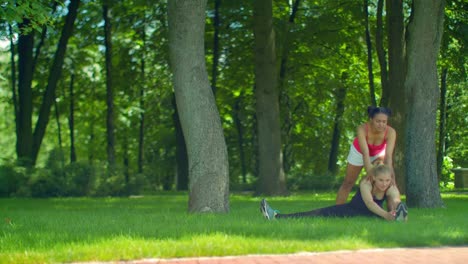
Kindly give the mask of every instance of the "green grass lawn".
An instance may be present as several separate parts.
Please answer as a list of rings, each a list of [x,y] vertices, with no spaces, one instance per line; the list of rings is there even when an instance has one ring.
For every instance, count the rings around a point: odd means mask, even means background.
[[[229,214],[187,214],[187,195],[182,193],[166,193],[158,195],[133,198],[68,198],[46,199],[0,199],[0,263],[55,263],[59,262],[127,260],[133,259],[256,254],[271,254],[376,248],[460,245],[468,245],[468,194],[447,193],[442,195],[447,208],[437,209],[410,209],[408,223],[389,222],[379,219],[359,218],[337,219],[324,218],[268,221],[263,218],[259,210],[260,198],[249,195],[231,195],[231,210]],[[290,196],[267,199],[270,204],[284,213],[308,210],[334,204],[335,193],[302,193]]]

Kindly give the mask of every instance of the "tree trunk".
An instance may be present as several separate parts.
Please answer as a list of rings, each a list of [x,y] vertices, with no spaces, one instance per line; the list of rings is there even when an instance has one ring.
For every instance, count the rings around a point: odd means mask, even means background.
[[[123,154],[122,152],[123,158],[122,156],[123,164],[123,169],[125,184],[125,191],[128,196],[130,193],[130,184],[129,186],[130,180],[130,161],[129,148],[129,144],[128,140],[129,134],[128,129],[125,129],[125,132],[126,136],[124,136],[122,144],[123,144],[122,149]]]
[[[34,37],[34,33],[31,32],[27,34],[20,34],[18,38],[18,105],[16,134],[17,138],[16,147],[17,156],[19,165],[29,167],[34,165],[32,158],[33,135],[32,132],[32,109],[33,111],[32,102],[33,102],[32,83],[33,67],[32,69]],[[22,23],[19,25],[20,29],[30,27],[30,20],[24,19]]]
[[[75,75],[73,72],[71,75],[69,90],[70,100],[69,105],[69,121],[70,141],[70,162],[73,163],[77,161],[76,151],[75,147],[75,143],[74,122],[74,81]]]
[[[214,95],[215,93],[216,95],[217,85],[218,68],[219,60],[219,32],[220,24],[219,13],[219,9],[221,4],[221,0],[214,0],[215,2],[215,6],[213,22],[214,31],[213,42],[213,51],[212,68],[212,72],[211,87]]]
[[[238,98],[237,96],[235,103],[234,108],[233,118],[237,132],[237,139],[239,150],[239,156],[241,168],[242,179],[242,183],[247,183],[247,167],[245,157],[244,144],[244,135],[242,123],[240,116],[241,109],[242,93],[241,94]]]
[[[93,164],[96,150],[95,151],[96,145],[95,125],[96,121],[93,115],[91,115],[91,117],[89,121],[89,135],[88,154],[88,162],[89,164]],[[91,93],[90,98],[91,96],[91,101],[96,100],[96,89],[94,85],[92,85],[91,88]]]
[[[44,137],[49,119],[52,104],[55,102],[55,95],[57,84],[61,74],[68,41],[72,34],[75,20],[77,16],[80,0],[72,0],[68,7],[68,11],[57,48],[50,71],[48,81],[39,112],[39,116],[34,130],[33,139],[32,162],[35,164],[42,141]]]
[[[60,114],[57,101],[55,99],[54,104],[55,112],[55,116],[57,127],[57,131],[58,141],[60,160],[62,168],[65,166],[65,161],[62,142],[63,142],[61,134],[61,130],[60,118]]]
[[[344,102],[346,97],[346,87],[347,73],[343,73],[341,86],[337,88],[335,92],[336,104],[336,112],[334,122],[334,127],[332,139],[331,144],[331,148],[329,157],[328,170],[332,175],[337,175],[338,171],[338,165],[337,165],[339,149],[339,145],[341,133],[341,129],[342,119],[344,112],[345,106]]]
[[[257,194],[270,195],[286,195],[287,191],[281,149],[281,138],[279,114],[279,100],[277,88],[278,76],[276,68],[276,64],[275,35],[273,27],[272,6],[272,0],[256,0],[254,3],[254,26],[255,60],[255,86],[256,108],[259,149],[259,184],[257,187]]]
[[[106,118],[107,136],[107,152],[108,164],[111,170],[115,167],[115,138],[114,109],[113,83],[112,74],[112,35],[111,33],[112,29],[109,6],[108,0],[104,0],[103,9],[104,27],[105,49],[105,58],[106,80],[106,94],[107,114]]]
[[[146,74],[145,75],[146,68],[145,60],[146,54],[146,39],[145,24],[144,24],[141,31],[141,34],[143,46],[143,52],[141,62],[140,70],[141,76],[140,87],[140,91],[139,95],[140,97],[139,104],[140,110],[141,108],[139,123],[138,151],[138,173],[142,174],[144,165],[144,142],[145,120],[145,82],[146,82],[145,78]]]
[[[48,31],[48,26],[44,25],[42,28],[41,35],[39,41],[39,42],[35,48],[34,57],[32,65],[33,71],[36,69],[37,62],[41,53],[42,46],[44,45]],[[53,16],[57,9],[58,5],[58,1],[54,1],[53,4],[51,15],[52,16]]]
[[[405,96],[404,84],[406,72],[405,51],[404,21],[403,10],[403,0],[397,0],[393,1],[386,1],[388,37],[388,64],[389,69],[388,76],[388,107],[392,109],[392,116],[389,124],[397,130],[397,139],[393,158],[396,180],[401,193],[405,193],[406,185],[406,175],[404,163],[405,141],[406,110],[407,102]]]
[[[188,190],[189,176],[188,165],[188,161],[187,150],[185,140],[180,122],[179,115],[176,104],[175,95],[174,96],[172,102],[174,110],[173,117],[173,121],[175,130],[176,144],[176,190]]]
[[[13,40],[14,38],[13,30],[11,24],[8,24],[10,43],[10,59],[11,73],[12,103],[14,107],[15,122],[16,126],[17,128],[18,126],[18,102],[17,87],[16,74],[15,51],[15,45]]]
[[[436,0],[414,0],[410,22],[408,26],[407,59],[407,74],[405,82],[405,89],[408,102],[408,115],[406,128],[406,142],[405,163],[407,171],[407,201],[409,206],[426,208],[441,207],[443,203],[440,195],[436,165],[436,148],[435,144],[437,103],[439,98],[437,71],[437,60],[443,29],[444,7],[444,1]]]
[[[370,100],[370,104],[374,106],[376,106],[375,90],[373,73],[372,56],[372,45],[370,33],[369,28],[369,22],[368,15],[369,17],[368,8],[368,0],[364,0],[364,4],[365,22],[365,34],[366,38],[367,54],[367,58],[368,78],[369,84]]]
[[[382,106],[388,107],[389,88],[388,87],[388,74],[386,54],[384,46],[384,28],[382,16],[383,16],[383,4],[384,0],[378,0],[377,7],[377,12],[376,33],[375,40],[376,46],[376,50],[380,67],[380,74],[381,80],[382,94],[380,104]]]
[[[447,100],[446,96],[447,90],[447,82],[446,84],[448,70],[445,66],[442,71],[441,82],[441,86],[439,116],[439,137],[437,153],[437,174],[440,181],[442,174],[442,170],[445,153],[446,137],[447,133],[446,132],[447,110]]]
[[[172,67],[175,96],[182,128],[186,143],[189,160],[189,212],[229,212],[229,176],[228,155],[219,113],[216,104],[214,95],[211,89],[206,69],[204,48],[205,12],[207,0],[169,0],[168,5],[169,37],[170,63]]]
[[[290,97],[287,91],[286,82],[287,76],[287,68],[289,57],[289,52],[292,40],[290,31],[296,17],[301,0],[295,0],[291,8],[291,10],[287,25],[285,28],[284,37],[282,43],[281,61],[280,65],[279,82],[279,93],[280,108],[284,114],[283,119],[282,129],[283,159],[283,164],[284,172],[287,173],[292,166],[292,144],[291,139],[290,141],[293,125],[292,110]]]

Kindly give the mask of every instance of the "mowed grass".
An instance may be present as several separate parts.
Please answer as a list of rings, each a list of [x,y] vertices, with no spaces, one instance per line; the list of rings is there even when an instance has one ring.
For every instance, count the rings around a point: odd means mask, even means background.
[[[388,222],[380,219],[360,218],[337,219],[333,218],[318,218],[265,221],[259,210],[260,198],[249,195],[232,195],[230,200],[231,212],[227,214],[187,214],[187,193],[165,193],[159,195],[131,198],[67,198],[45,199],[0,199],[0,263],[43,263],[130,260],[134,259],[257,254],[276,254],[302,252],[315,252],[377,248],[464,245],[468,245],[468,194],[442,194],[446,208],[434,209],[411,209],[408,223]],[[286,197],[268,198],[270,204],[284,213],[302,211],[334,204],[335,193],[302,193]]]

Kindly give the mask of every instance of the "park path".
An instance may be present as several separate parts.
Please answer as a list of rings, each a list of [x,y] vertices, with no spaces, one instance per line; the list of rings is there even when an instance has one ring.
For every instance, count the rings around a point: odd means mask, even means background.
[[[105,263],[134,264],[307,264],[311,263],[316,264],[468,264],[468,246],[462,247],[415,248],[374,249],[370,250],[342,251],[315,253],[304,253],[284,255],[259,255],[220,257],[186,258],[172,259],[148,259],[129,261],[107,262]],[[90,262],[86,264],[103,264],[103,262]]]

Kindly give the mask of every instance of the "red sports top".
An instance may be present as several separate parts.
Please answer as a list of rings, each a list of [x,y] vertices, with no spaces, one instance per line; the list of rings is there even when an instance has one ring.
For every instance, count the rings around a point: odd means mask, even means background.
[[[367,143],[369,151],[369,156],[374,156],[378,154],[383,151],[386,147],[386,142],[387,144],[386,137],[388,129],[388,125],[385,131],[384,138],[383,142],[379,145],[375,145]],[[360,148],[358,138],[356,137],[353,142],[353,144],[357,151],[362,154],[362,152]],[[366,130],[366,143],[367,141],[367,134],[368,130],[367,127],[367,123],[365,128]]]

